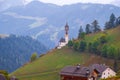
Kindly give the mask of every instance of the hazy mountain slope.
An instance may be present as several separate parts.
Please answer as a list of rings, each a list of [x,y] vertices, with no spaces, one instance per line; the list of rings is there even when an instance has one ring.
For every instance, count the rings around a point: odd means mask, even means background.
[[[67,47],[67,46],[60,49],[55,49],[50,51],[44,56],[31,63],[27,65],[23,66],[11,74],[11,75],[15,75],[16,76],[21,80],[29,80],[27,79],[31,80],[35,79],[36,80],[59,80],[60,78],[59,73],[61,69],[62,68],[69,65],[75,65],[77,64],[86,65],[84,66],[89,65],[95,63],[99,63],[108,65],[112,68],[113,68],[114,60],[112,59],[105,58],[95,55],[88,53],[81,53],[77,51],[75,51],[70,48]],[[120,47],[120,41],[119,43],[120,39],[119,37],[120,31],[119,32],[120,28],[120,27],[119,27],[106,31],[108,35],[109,38],[111,38],[108,42],[107,44],[109,45],[113,45],[113,43],[116,47]],[[102,32],[99,32],[101,33],[87,35],[86,38],[88,42],[91,41],[97,37],[101,35]],[[118,63],[118,67],[120,68],[120,60]]]
[[[1,67],[0,65],[0,70],[8,70],[6,71],[11,72],[15,70],[27,62],[30,61],[30,57],[32,53],[37,52],[38,54],[38,55],[42,53],[45,53],[48,49],[42,44],[38,41],[26,36],[26,37],[21,36],[9,35],[11,36],[1,37],[0,40],[0,63]]]
[[[52,4],[48,4],[37,1],[34,1],[24,6],[19,6],[10,8],[0,14],[0,20],[1,28],[0,32],[3,33],[7,33],[7,34],[11,33],[23,35],[28,35],[32,36],[37,39],[38,39],[45,44],[45,45],[50,47],[51,48],[55,47],[57,44],[60,38],[64,36],[64,25],[65,25],[67,21],[70,27],[70,38],[76,37],[77,35],[78,30],[81,25],[83,25],[84,28],[87,22],[88,23],[92,23],[93,20],[96,19],[98,20],[102,28],[104,24],[104,22],[108,20],[111,13],[114,13],[117,17],[120,13],[120,7],[118,7],[111,5],[93,4],[82,4],[80,3],[71,5],[59,6]],[[48,42],[48,44],[47,45],[44,43]],[[42,38],[42,39],[40,38],[41,36]],[[44,42],[43,40],[44,38]],[[75,32],[77,33],[74,33]]]

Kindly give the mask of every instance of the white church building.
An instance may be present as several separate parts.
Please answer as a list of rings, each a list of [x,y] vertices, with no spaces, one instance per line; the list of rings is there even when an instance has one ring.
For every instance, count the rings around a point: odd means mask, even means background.
[[[59,42],[57,49],[60,49],[67,44],[68,44],[69,39],[68,30],[69,32],[69,27],[67,23],[66,22],[65,29],[65,38],[62,37]]]

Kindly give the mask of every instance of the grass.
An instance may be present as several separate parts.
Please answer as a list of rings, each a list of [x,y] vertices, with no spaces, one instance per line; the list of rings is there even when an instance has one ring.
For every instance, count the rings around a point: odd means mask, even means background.
[[[98,38],[103,34],[106,34],[107,35],[108,43],[107,45],[115,45],[115,47],[119,48],[120,46],[120,35],[119,37],[120,33],[120,25],[119,27],[108,30],[108,31],[96,33],[90,34],[85,37],[85,40],[88,42],[92,42]]]
[[[71,65],[81,64],[85,66],[87,66],[94,63],[104,63],[110,66],[113,66],[113,60],[109,60],[104,58],[99,57],[101,56],[92,55],[88,53],[82,53],[76,52],[66,47],[62,48],[64,49],[58,50],[54,50],[50,52],[44,56],[33,62],[28,64],[29,65],[26,65],[17,70],[11,74],[9,75],[12,76],[18,76],[16,77],[20,80],[60,80],[59,73],[61,69],[62,68],[66,66]]]
[[[71,65],[81,64],[85,66],[86,66],[90,65],[94,63],[99,63],[106,64],[112,67],[113,67],[113,60],[104,58],[99,56],[88,53],[83,53],[77,52],[73,50],[68,48],[69,47],[65,47],[61,49],[60,50],[56,49],[50,51],[45,55],[41,57],[35,61],[24,66],[23,66],[14,72],[9,75],[11,76],[15,76],[20,80],[60,80],[59,73],[62,68],[66,66]],[[107,32],[107,37],[109,40],[108,45],[115,45],[116,47],[120,47],[120,36],[119,38],[120,31],[120,27],[114,29],[112,29],[108,31]],[[104,33],[103,32],[99,32],[101,33],[87,35],[85,38],[86,41],[89,42],[93,41],[94,39],[99,37],[99,36]],[[120,61],[119,63],[119,69],[120,67]]]

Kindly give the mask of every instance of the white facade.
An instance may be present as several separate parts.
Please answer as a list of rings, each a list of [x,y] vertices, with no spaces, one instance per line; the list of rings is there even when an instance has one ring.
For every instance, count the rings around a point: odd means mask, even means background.
[[[62,47],[66,45],[66,42],[60,42],[58,47],[57,48],[57,49],[61,49]]]
[[[102,79],[103,79],[111,77],[116,76],[116,74],[112,69],[108,68],[104,71],[103,72],[101,78]]]
[[[68,35],[65,35],[65,41],[67,45],[69,40],[69,39]]]

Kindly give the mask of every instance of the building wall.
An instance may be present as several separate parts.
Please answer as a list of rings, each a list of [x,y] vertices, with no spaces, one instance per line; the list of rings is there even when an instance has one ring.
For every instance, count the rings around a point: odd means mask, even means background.
[[[67,43],[68,45],[69,38],[67,33],[65,36],[66,45]]]
[[[112,69],[108,68],[102,73],[101,79],[102,77],[102,79],[114,76],[116,76],[116,74]]]
[[[79,76],[80,77],[76,76],[71,76],[65,75],[61,75],[61,80],[88,80],[88,78],[87,77],[83,77]]]
[[[60,49],[67,44],[64,42],[60,42],[58,47],[56,48]]]

